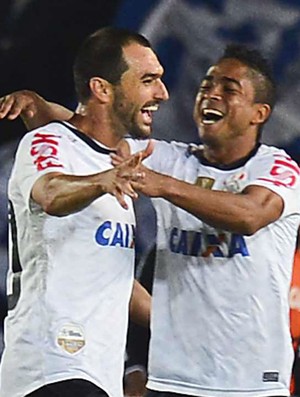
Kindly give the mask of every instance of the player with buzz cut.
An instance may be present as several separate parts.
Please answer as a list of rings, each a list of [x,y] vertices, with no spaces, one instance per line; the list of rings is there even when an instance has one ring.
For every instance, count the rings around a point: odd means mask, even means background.
[[[137,197],[131,182],[142,177],[137,168],[141,159],[139,155],[122,163],[115,169],[111,164],[110,155],[124,135],[131,131],[137,136],[147,137],[151,131],[153,108],[157,109],[160,102],[168,98],[168,93],[161,79],[163,70],[148,41],[142,35],[122,29],[104,28],[89,36],[79,50],[74,66],[75,84],[81,111],[73,115],[68,122],[52,122],[25,135],[19,144],[8,188],[11,234],[8,280],[8,314],[5,320],[5,349],[2,357],[0,393],[1,397],[123,397],[122,381],[129,308],[146,323],[149,310],[149,295],[134,280],[134,254],[135,220],[132,199]]]

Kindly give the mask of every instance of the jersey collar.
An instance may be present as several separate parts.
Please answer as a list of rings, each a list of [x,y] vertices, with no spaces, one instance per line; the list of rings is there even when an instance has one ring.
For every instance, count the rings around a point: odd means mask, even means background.
[[[62,125],[68,129],[80,139],[83,141],[94,150],[100,153],[108,155],[112,153],[116,153],[116,150],[107,148],[107,147],[102,146],[100,142],[97,142],[89,137],[85,134],[77,129],[67,122],[59,121],[53,121]]]
[[[190,155],[194,155],[203,165],[223,170],[231,170],[239,168],[245,165],[248,161],[251,158],[256,154],[261,145],[262,144],[258,142],[248,155],[236,161],[229,164],[225,164],[213,163],[209,162],[203,155],[203,150],[201,150],[201,146],[189,145],[188,150]]]

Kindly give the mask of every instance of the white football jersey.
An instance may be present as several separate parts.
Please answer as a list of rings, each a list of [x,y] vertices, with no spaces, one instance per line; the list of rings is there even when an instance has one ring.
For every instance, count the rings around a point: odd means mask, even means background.
[[[46,384],[74,378],[86,379],[100,387],[111,397],[121,397],[124,355],[128,316],[128,307],[133,283],[135,218],[131,199],[127,198],[129,210],[123,209],[115,198],[107,193],[77,213],[60,217],[47,215],[30,197],[33,184],[42,174],[57,171],[67,174],[78,175],[94,174],[111,168],[110,151],[75,129],[68,123],[55,122],[26,134],[20,143],[9,183],[10,217],[11,232],[10,251],[11,255],[8,277],[8,297],[9,311],[5,323],[5,348],[1,364],[1,397],[21,397]]]
[[[192,148],[184,144],[161,142],[156,142],[154,153],[144,162],[151,168],[174,177],[206,188],[237,193],[252,185],[264,186],[279,195],[284,203],[284,210],[279,219],[249,237],[213,228],[187,212],[162,199],[152,200],[157,211],[158,225],[156,269],[153,291],[153,308],[149,363],[149,389],[206,397],[241,397],[288,396],[293,353],[290,337],[288,295],[295,244],[300,215],[300,195],[299,168],[283,150],[261,144],[248,158],[228,167],[219,167],[210,165],[200,156],[196,156]],[[140,150],[146,144],[130,140],[132,151]]]

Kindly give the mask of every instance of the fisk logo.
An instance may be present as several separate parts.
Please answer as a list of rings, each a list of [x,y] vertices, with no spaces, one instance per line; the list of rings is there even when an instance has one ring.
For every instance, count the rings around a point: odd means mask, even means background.
[[[97,243],[102,246],[117,246],[125,248],[134,248],[135,230],[135,225],[125,223],[123,224],[119,222],[105,221],[99,227],[96,232],[95,238]]]
[[[34,163],[37,167],[37,170],[40,171],[50,167],[64,167],[59,160],[57,154],[58,154],[59,136],[52,134],[40,133],[36,133],[33,138],[31,145],[31,150],[30,154],[34,157]]]

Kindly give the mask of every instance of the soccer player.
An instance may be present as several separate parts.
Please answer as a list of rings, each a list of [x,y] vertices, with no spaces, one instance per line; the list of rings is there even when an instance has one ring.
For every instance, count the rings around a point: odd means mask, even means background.
[[[150,344],[148,394],[152,397],[186,396],[211,397],[265,397],[288,396],[293,356],[289,326],[289,310],[288,297],[295,246],[300,217],[300,186],[298,166],[284,151],[259,143],[263,126],[270,116],[275,103],[275,85],[266,62],[259,52],[242,47],[228,47],[223,56],[210,68],[201,83],[194,110],[194,116],[203,145],[199,146],[156,141],[152,155],[145,160],[145,165],[151,169],[140,167],[145,176],[142,181],[132,183],[134,188],[153,198],[157,214],[158,229]],[[132,152],[143,149],[147,142],[129,141]],[[15,99],[7,98],[13,102],[8,106],[13,110]],[[11,111],[4,104],[4,113]]]
[[[148,41],[141,35],[122,29],[104,28],[89,36],[79,50],[74,66],[74,77],[80,110],[66,122],[53,122],[26,134],[19,145],[9,184],[10,220],[11,231],[10,262],[8,277],[8,315],[5,321],[5,349],[2,357],[0,396],[5,397],[71,397],[123,396],[122,382],[129,304],[133,286],[135,221],[132,200],[136,195],[131,182],[141,177],[137,171],[140,155],[126,161],[116,168],[111,165],[110,155],[124,135],[131,132],[138,136],[147,136],[151,133],[152,114],[169,95],[161,79],[163,70]],[[143,294],[143,289],[135,285],[133,297]],[[142,302],[131,301],[132,310],[139,309]]]
[[[289,310],[288,297],[295,246],[300,216],[300,182],[298,165],[282,150],[259,143],[263,125],[269,117],[275,101],[275,87],[266,62],[257,51],[233,46],[209,70],[201,82],[194,109],[194,116],[202,143],[200,147],[176,143],[156,142],[154,152],[144,163],[155,171],[145,171],[146,177],[134,187],[152,197],[157,213],[158,232],[154,284],[149,363],[148,395],[152,397],[178,395],[213,397],[245,397],[288,396],[293,356],[289,326]],[[131,144],[133,151],[141,149],[142,143],[135,141]]]

